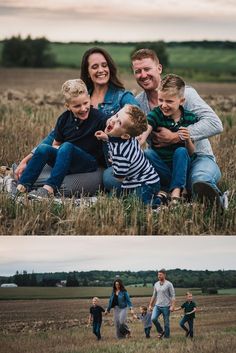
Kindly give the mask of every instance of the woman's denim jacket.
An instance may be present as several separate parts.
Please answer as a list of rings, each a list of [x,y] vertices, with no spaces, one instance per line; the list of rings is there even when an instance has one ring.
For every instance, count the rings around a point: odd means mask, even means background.
[[[127,307],[132,307],[132,304],[129,295],[127,291],[120,291],[118,294],[118,307],[122,309]],[[110,297],[108,306],[107,311],[109,312],[111,309],[113,301],[114,296],[114,292],[113,291]]]
[[[105,96],[104,101],[104,102],[99,104],[98,106],[98,110],[102,111],[105,115],[109,117],[115,114],[116,113],[126,104],[136,105],[139,106],[138,102],[135,98],[133,94],[129,91],[119,88],[118,88],[112,84],[110,84]],[[54,128],[40,143],[40,144],[44,143],[45,144],[52,145],[54,138]],[[36,149],[35,147],[32,151],[32,153],[34,153]]]

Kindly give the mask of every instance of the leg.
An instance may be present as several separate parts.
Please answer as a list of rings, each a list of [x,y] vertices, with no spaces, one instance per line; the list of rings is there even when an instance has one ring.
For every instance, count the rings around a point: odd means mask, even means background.
[[[119,313],[120,315],[120,310],[118,306],[115,306],[114,309],[114,324],[116,332],[116,336],[118,339],[123,338],[124,338],[122,334],[121,336],[120,329],[120,318]]]
[[[170,327],[169,320],[170,312],[170,308],[168,307],[161,307],[164,321],[164,329],[165,333],[164,337],[167,338],[169,338],[170,334]]]
[[[192,192],[194,183],[199,182],[203,182],[208,184],[215,190],[220,194],[222,194],[221,193],[216,184],[217,184],[221,177],[221,173],[219,168],[214,159],[212,156],[204,155],[200,156],[197,156],[191,163],[189,176],[188,183],[188,188],[190,188]]]
[[[51,186],[55,190],[59,189],[63,181],[64,177],[68,174],[88,172],[96,171],[97,167],[97,163],[94,157],[78,147],[68,142],[64,142],[58,150],[57,157],[54,165],[52,169],[50,177],[46,180],[45,184]]]
[[[186,337],[189,333],[189,331],[185,325],[185,324],[188,320],[188,318],[185,314],[184,316],[179,323],[180,327],[186,332]]]
[[[146,338],[150,338],[150,335],[151,327],[147,327],[145,328],[144,329],[144,333],[145,331]]]
[[[114,177],[113,174],[113,169],[114,168],[110,167],[106,169],[103,174],[103,183],[104,187],[107,191],[111,191],[114,189],[118,194],[121,193],[121,186],[122,182],[121,182]]]
[[[145,205],[158,206],[162,205],[161,204],[161,200],[156,194],[159,192],[160,188],[160,183],[158,182],[154,184],[145,184],[142,186],[135,188],[134,193],[138,196],[136,197],[140,198]]]
[[[52,165],[55,161],[57,156],[58,150],[46,144],[40,144],[36,150],[32,158],[29,162],[25,170],[20,178],[18,183],[23,185],[27,187],[27,188],[31,188],[33,184],[34,184],[41,172],[43,168],[47,163]]]
[[[155,305],[153,310],[151,319],[156,328],[157,332],[160,334],[162,334],[164,332],[163,329],[158,320],[158,318],[162,313],[161,308]]]
[[[183,147],[180,147],[175,150],[173,157],[172,170],[172,175],[170,187],[170,191],[172,191],[175,189],[179,189],[179,195],[172,195],[175,196],[180,196],[180,192],[185,188],[187,181],[187,176],[190,164],[190,158],[187,149]]]
[[[169,191],[169,187],[171,180],[171,171],[169,167],[158,155],[156,151],[150,148],[149,148],[144,151],[145,156],[146,156],[149,160],[158,174],[160,178],[161,188],[162,189],[167,192]]]
[[[99,322],[97,322],[96,333],[97,339],[100,340],[101,339],[101,335],[100,331],[101,327],[101,323]]]
[[[120,310],[119,316],[120,328],[120,334],[125,338],[128,333],[130,336],[130,332],[129,328],[126,323],[127,315],[127,308],[123,308],[121,309]]]
[[[189,334],[190,338],[193,338],[193,328],[194,318],[189,318],[188,320],[189,330]]]

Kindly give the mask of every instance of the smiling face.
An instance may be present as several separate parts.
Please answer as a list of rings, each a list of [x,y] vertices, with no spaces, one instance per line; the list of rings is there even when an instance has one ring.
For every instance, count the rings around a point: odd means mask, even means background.
[[[160,84],[161,78],[162,69],[162,65],[158,63],[151,58],[144,58],[140,60],[134,60],[132,63],[134,75],[137,82],[139,86],[140,86],[145,90],[156,90]]]
[[[89,56],[88,61],[88,72],[93,84],[102,85],[107,85],[110,79],[110,72],[107,61],[106,60],[104,56],[100,53],[94,53]]]
[[[66,103],[66,105],[67,109],[71,111],[74,115],[77,118],[81,120],[85,120],[88,118],[90,109],[90,97],[87,93],[83,93],[75,97],[71,98],[69,102]]]
[[[109,119],[108,118],[107,125],[105,131],[106,134],[111,137],[119,137],[123,139],[129,139],[130,137],[129,133],[127,132],[129,127],[132,125],[129,114],[127,112],[128,107],[123,107],[122,109]]]
[[[97,306],[98,304],[98,299],[97,298],[93,298],[92,302],[93,306]]]
[[[187,301],[191,302],[193,298],[193,297],[191,293],[187,293],[187,296],[186,294]]]
[[[174,119],[178,119],[180,116],[181,112],[179,107],[184,104],[184,97],[182,97],[175,93],[173,93],[169,91],[158,91],[158,105],[162,112],[166,117],[170,117]]]

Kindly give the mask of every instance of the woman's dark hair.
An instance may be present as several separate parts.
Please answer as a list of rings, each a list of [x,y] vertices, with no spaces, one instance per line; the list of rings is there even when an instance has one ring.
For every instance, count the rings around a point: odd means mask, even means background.
[[[124,287],[123,283],[120,279],[116,279],[113,284],[113,292],[117,291],[116,290],[116,288],[115,283],[118,282],[120,286],[120,290],[122,291],[126,291],[125,287]]]
[[[90,92],[93,88],[93,83],[90,77],[89,78],[88,68],[88,64],[89,56],[95,53],[99,53],[104,56],[107,62],[110,72],[110,82],[115,86],[119,88],[124,89],[124,86],[122,82],[118,79],[117,74],[117,68],[113,60],[108,52],[101,48],[97,47],[94,47],[89,49],[84,53],[81,64],[81,78],[85,83],[88,89]]]

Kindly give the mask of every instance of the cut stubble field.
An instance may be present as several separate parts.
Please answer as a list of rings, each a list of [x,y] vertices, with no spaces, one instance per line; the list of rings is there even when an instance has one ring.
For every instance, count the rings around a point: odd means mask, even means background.
[[[104,317],[102,329],[102,340],[98,343],[92,333],[91,327],[87,327],[88,316],[91,299],[68,300],[53,300],[1,301],[0,326],[0,343],[2,351],[8,353],[77,353],[99,353],[103,352],[116,353],[124,352],[131,353],[140,353],[144,351],[153,352],[159,351],[173,353],[191,352],[198,353],[232,353],[236,346],[236,296],[194,296],[199,308],[196,316],[195,325],[195,337],[192,341],[186,338],[183,332],[178,325],[182,312],[175,312],[171,314],[171,339],[158,341],[156,332],[153,327],[150,340],[145,339],[142,324],[128,314],[128,323],[132,333],[132,338],[120,341],[114,338],[115,332],[112,313]],[[149,303],[150,297],[140,298],[133,297],[132,301],[136,314],[140,305],[145,305]],[[181,295],[177,300],[177,306],[186,299]],[[108,299],[101,299],[101,305],[106,308]]]
[[[180,206],[173,209],[163,209],[159,214],[153,213],[151,209],[143,207],[136,199],[129,202],[113,197],[109,198],[102,193],[98,193],[98,202],[90,207],[74,207],[71,202],[56,206],[53,202],[14,204],[5,193],[0,192],[0,234],[11,235],[92,235],[152,235],[195,235],[224,234],[231,235],[236,234],[236,203],[235,199],[236,181],[235,154],[236,136],[236,101],[235,84],[191,83],[220,116],[224,125],[224,132],[220,135],[211,138],[212,146],[223,175],[220,184],[222,191],[229,190],[230,205],[228,210],[221,215],[216,208],[208,208],[201,204],[196,203]],[[46,135],[54,125],[57,118],[64,108],[61,101],[60,90],[61,84],[67,79],[74,78],[80,76],[78,70],[66,69],[43,70],[37,69],[1,69],[0,97],[0,164],[11,166],[11,164],[20,160]],[[123,78],[125,85],[135,93],[140,92],[132,76],[127,74]]]

